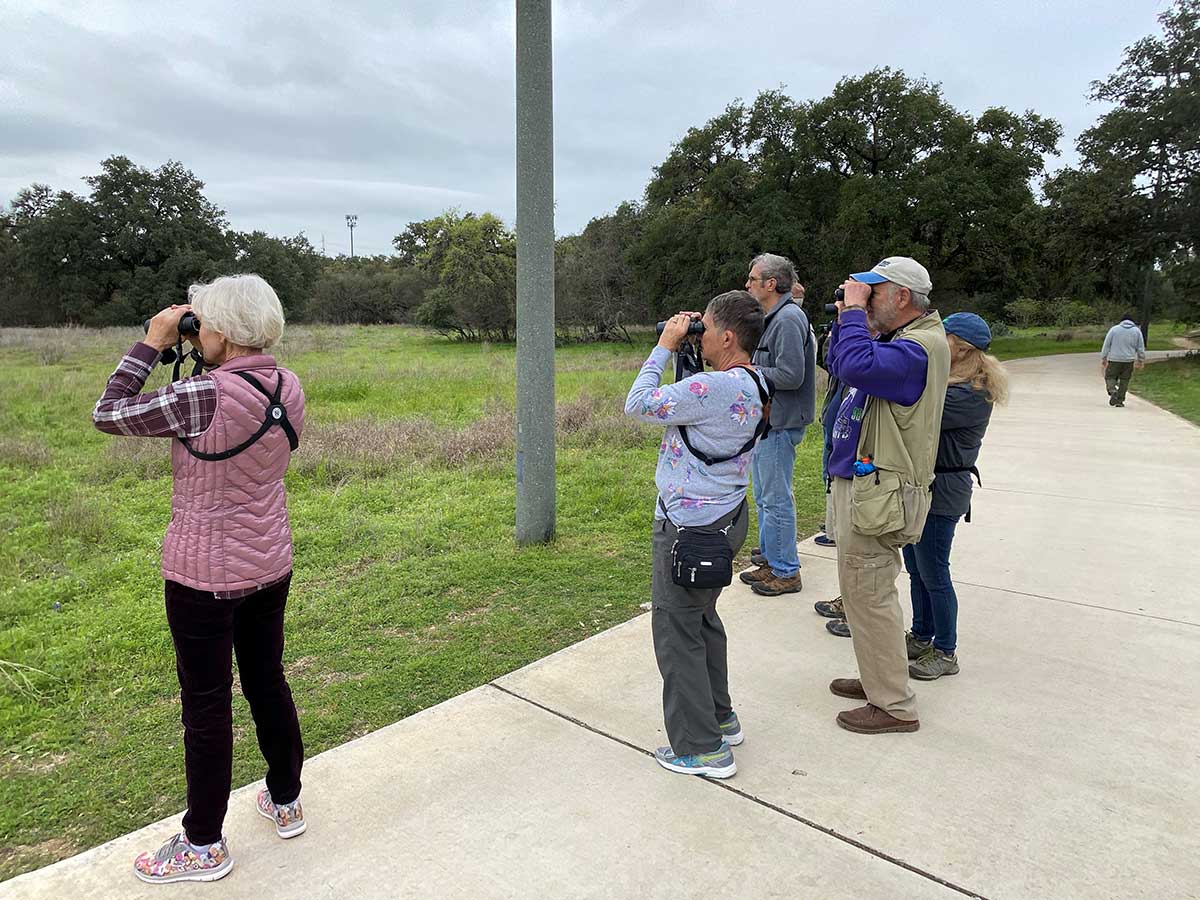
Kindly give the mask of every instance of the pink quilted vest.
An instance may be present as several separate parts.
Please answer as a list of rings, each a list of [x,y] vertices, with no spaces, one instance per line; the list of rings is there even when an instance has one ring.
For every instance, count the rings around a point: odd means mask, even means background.
[[[162,576],[166,579],[203,591],[235,591],[269,584],[285,576],[292,567],[292,541],[283,480],[291,455],[287,435],[281,427],[273,426],[252,446],[228,460],[214,461],[195,459],[178,439],[172,443],[173,492],[171,520],[163,543]],[[272,394],[281,376],[284,380],[280,400],[298,436],[304,424],[304,396],[296,375],[278,366],[271,355],[255,355],[234,359],[209,372],[217,384],[218,402],[214,419],[205,433],[189,441],[198,452],[217,453],[237,446],[255,433],[264,421],[268,398],[234,372],[246,371]]]

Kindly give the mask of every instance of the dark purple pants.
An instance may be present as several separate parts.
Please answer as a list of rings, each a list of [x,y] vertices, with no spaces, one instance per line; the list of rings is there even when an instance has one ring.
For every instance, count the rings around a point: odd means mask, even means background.
[[[177,670],[181,692],[188,808],[182,823],[191,843],[206,844],[220,840],[231,786],[232,752],[232,652],[236,652],[242,690],[254,719],[259,746],[267,765],[266,784],[276,804],[291,803],[300,794],[303,748],[296,710],[282,666],[284,612],[291,575],[279,583],[237,600],[217,600],[211,592],[199,591],[171,581],[165,583],[166,612],[176,652]]]

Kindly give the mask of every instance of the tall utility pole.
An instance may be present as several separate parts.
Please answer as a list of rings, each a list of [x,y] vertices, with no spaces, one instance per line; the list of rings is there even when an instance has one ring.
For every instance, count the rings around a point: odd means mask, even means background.
[[[353,235],[356,225],[358,217],[356,214],[346,214],[345,218],[350,234],[350,255],[353,260],[354,257],[354,252]]]
[[[516,0],[516,168],[517,296],[516,300],[517,376],[516,537],[520,545],[552,540],[555,530],[554,257],[553,114],[553,74],[551,28],[551,0]]]

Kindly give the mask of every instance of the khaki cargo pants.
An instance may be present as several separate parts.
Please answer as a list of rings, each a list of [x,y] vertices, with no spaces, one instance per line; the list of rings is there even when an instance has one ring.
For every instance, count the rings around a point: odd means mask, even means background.
[[[834,477],[833,488],[839,584],[863,687],[870,703],[903,720],[917,720],[916,699],[909,685],[905,631],[896,582],[901,566],[900,545],[882,538],[863,535],[852,531],[850,509],[852,480]]]

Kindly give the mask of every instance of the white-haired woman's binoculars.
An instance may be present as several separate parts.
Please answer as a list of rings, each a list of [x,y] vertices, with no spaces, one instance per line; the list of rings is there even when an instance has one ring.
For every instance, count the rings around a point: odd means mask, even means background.
[[[178,325],[179,334],[184,337],[198,336],[199,332],[200,322],[197,316],[191,312],[186,312],[180,319]],[[152,320],[148,318],[143,321],[144,332],[148,332]]]

